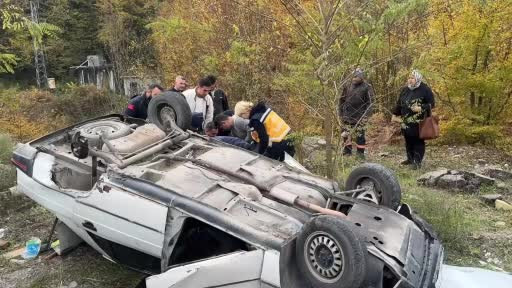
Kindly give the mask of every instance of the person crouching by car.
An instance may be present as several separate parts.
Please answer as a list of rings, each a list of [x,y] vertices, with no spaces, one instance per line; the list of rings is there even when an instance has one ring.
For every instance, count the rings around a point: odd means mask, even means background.
[[[145,92],[141,95],[132,98],[129,102],[127,107],[124,112],[124,115],[128,117],[144,119],[144,121],[147,117],[147,112],[149,104],[152,98],[164,91],[164,89],[159,85],[155,84],[151,84]]]
[[[215,117],[215,125],[224,131],[230,131],[229,136],[234,136],[246,141],[250,141],[249,124],[249,120],[236,115],[230,116],[224,114],[220,114]]]
[[[237,137],[229,136],[218,136],[218,129],[214,123],[215,122],[210,122],[205,125],[205,134],[209,137],[214,139],[218,141],[224,142],[224,143],[239,147],[244,149],[253,151],[255,149],[255,145],[253,145]]]
[[[393,111],[393,122],[401,122],[401,131],[404,136],[407,155],[407,159],[400,164],[405,165],[412,165],[412,169],[420,169],[425,152],[425,141],[419,137],[419,122],[424,119],[426,114],[431,113],[431,109],[435,107],[435,101],[434,96],[431,90],[423,81],[423,77],[417,70],[413,70],[408,79],[407,86],[402,89],[397,103]],[[397,117],[398,115],[401,119]]]
[[[192,113],[192,121],[191,126],[193,131],[199,132],[204,131],[204,126],[208,123],[213,121],[213,116],[214,110],[212,97],[209,94],[213,89],[215,83],[215,79],[209,76],[199,80],[197,86],[191,89],[187,90],[182,93],[185,97]]]
[[[286,139],[291,130],[290,126],[274,111],[266,106],[264,102],[260,102],[251,109],[249,117],[249,126],[251,131],[251,135],[255,142],[258,143],[258,153],[279,161],[284,161],[285,157],[285,152],[292,156],[295,154],[293,142]]]

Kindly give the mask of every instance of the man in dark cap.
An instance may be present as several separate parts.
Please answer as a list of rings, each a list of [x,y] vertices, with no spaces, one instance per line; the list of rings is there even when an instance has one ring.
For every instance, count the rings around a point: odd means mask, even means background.
[[[348,85],[344,86],[339,103],[339,115],[343,125],[343,130],[342,135],[344,143],[343,155],[352,155],[352,136],[355,136],[358,156],[364,158],[364,155],[366,147],[366,141],[365,137],[366,123],[371,114],[374,101],[374,92],[372,86],[366,82],[364,70],[358,68],[352,73],[352,81]]]

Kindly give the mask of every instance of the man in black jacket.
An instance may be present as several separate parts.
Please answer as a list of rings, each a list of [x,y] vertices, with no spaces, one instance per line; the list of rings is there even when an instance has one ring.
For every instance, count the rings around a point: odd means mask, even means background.
[[[226,94],[223,90],[218,88],[216,82],[214,90],[211,93],[214,109],[214,117],[218,115],[223,113],[225,111],[229,110],[229,106],[228,99]]]
[[[374,101],[374,92],[372,86],[365,81],[365,76],[363,70],[359,68],[353,72],[353,77],[351,83],[345,86],[342,92],[339,103],[339,108],[338,112],[343,124],[343,130],[342,135],[344,142],[343,155],[352,155],[352,135],[356,136],[357,153],[360,157],[364,157],[366,146],[365,132],[367,119],[371,116],[372,108]]]
[[[153,97],[159,94],[165,90],[162,87],[156,84],[151,84],[145,92],[141,95],[135,97],[130,100],[125,110],[124,115],[130,117],[134,118],[147,119],[147,112],[149,103]]]

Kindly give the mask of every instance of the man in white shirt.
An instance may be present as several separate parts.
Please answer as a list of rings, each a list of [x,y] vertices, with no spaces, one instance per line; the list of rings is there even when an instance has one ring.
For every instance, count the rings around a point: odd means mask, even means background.
[[[192,114],[192,121],[191,125],[193,130],[200,131],[204,131],[205,124],[213,121],[214,110],[212,97],[208,94],[213,90],[215,82],[215,78],[209,76],[199,80],[197,86],[192,89],[188,89],[182,93],[187,101],[191,110]]]

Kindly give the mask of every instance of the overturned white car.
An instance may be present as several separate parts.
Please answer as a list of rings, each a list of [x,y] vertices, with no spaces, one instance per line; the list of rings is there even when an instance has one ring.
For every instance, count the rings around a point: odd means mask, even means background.
[[[196,134],[184,132],[190,112],[179,94],[166,92],[151,102],[149,109],[151,123],[114,115],[93,119],[53,133],[16,148],[12,160],[18,171],[18,189],[49,210],[92,247],[111,260],[150,274],[167,273],[148,278],[148,287],[354,287],[390,288],[395,287],[435,287],[442,261],[443,249],[432,230],[404,204],[400,205],[400,188],[395,176],[388,169],[376,164],[366,164],[354,170],[347,181],[345,191],[341,191],[336,183],[251,152],[208,139]]]

